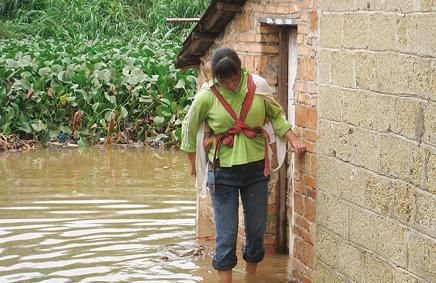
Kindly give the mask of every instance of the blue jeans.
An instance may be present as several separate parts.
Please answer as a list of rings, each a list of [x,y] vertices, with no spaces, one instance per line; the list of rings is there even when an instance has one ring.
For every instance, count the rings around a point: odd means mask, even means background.
[[[221,167],[216,168],[215,177],[215,191],[213,191],[213,173],[212,168],[209,168],[208,177],[208,183],[210,188],[216,228],[216,247],[212,265],[216,270],[230,270],[237,265],[236,249],[238,230],[238,221],[239,193],[240,193],[243,206],[245,229],[245,242],[242,250],[244,261],[256,263],[261,261],[264,257],[265,252],[263,242],[267,219],[268,187],[269,176],[264,176],[264,160],[229,167]]]

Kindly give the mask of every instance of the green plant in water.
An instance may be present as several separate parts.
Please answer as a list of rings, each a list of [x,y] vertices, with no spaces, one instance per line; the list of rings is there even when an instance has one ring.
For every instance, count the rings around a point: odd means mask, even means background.
[[[141,38],[127,44],[120,40],[105,40],[86,42],[80,46],[70,43],[61,43],[50,40],[5,40],[0,43],[0,80],[4,82],[0,89],[0,132],[6,135],[14,133],[27,138],[35,138],[43,142],[56,138],[62,132],[72,137],[73,132],[72,125],[74,113],[78,111],[82,113],[78,128],[78,139],[92,144],[107,136],[110,122],[115,122],[114,134],[118,134],[119,142],[127,142],[134,140],[159,139],[168,143],[176,143],[180,137],[180,125],[190,100],[196,88],[196,82],[193,71],[177,72],[172,64],[177,50],[172,42],[167,39],[153,40]]]
[[[196,88],[195,72],[191,70],[177,72],[173,65],[179,46],[192,24],[174,26],[165,22],[166,17],[196,17],[201,15],[210,1],[128,0],[5,0],[0,3],[0,38],[18,38],[0,41],[0,134],[16,134],[21,138],[38,140],[42,142],[59,138],[59,134],[72,138],[75,134],[79,144],[92,144],[109,135],[119,142],[152,139],[170,144],[176,143],[180,137],[181,122]],[[77,121],[77,133],[73,131],[73,119],[81,116]]]

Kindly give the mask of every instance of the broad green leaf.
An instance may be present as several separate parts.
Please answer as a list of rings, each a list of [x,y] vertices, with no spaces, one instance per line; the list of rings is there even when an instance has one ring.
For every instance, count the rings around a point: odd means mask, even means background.
[[[6,109],[6,114],[7,112],[6,118],[8,121],[13,119],[15,117],[15,113],[16,113],[13,107],[9,106]]]
[[[128,116],[128,112],[123,106],[119,107],[121,108],[121,116],[122,118],[126,118]]]
[[[32,131],[32,129],[29,123],[27,122],[21,122],[19,125],[18,129],[26,133],[31,133]]]
[[[49,132],[45,132],[41,134],[38,137],[39,142],[43,143],[41,144],[45,144],[50,140],[51,136],[50,138],[50,134]]]
[[[116,96],[112,95],[107,95],[109,94],[105,93],[105,96],[108,101],[113,104],[116,104]]]
[[[62,125],[60,127],[60,131],[61,131],[66,134],[71,135],[73,134],[72,128],[68,126]]]
[[[184,88],[185,88],[185,81],[183,79],[179,79],[177,83],[177,84],[173,87],[177,89]]]
[[[165,119],[164,117],[158,116],[154,118],[154,124],[158,126],[160,126],[164,123]]]
[[[101,86],[101,85],[98,79],[97,78],[93,78],[92,83],[93,87],[98,88],[102,87]]]
[[[113,112],[114,111],[110,110],[106,112],[105,115],[105,120],[108,122],[110,122],[113,116]]]
[[[94,113],[97,113],[98,108],[100,104],[101,103],[97,102],[93,104],[92,107]]]
[[[88,143],[87,142],[84,138],[80,138],[77,142],[77,143],[79,146],[80,147],[88,147]]]
[[[48,67],[43,67],[45,68],[41,68],[38,72],[38,73],[41,77],[45,77],[49,75],[51,73],[51,69]]]
[[[10,135],[12,131],[10,125],[10,123],[6,123],[8,124],[4,124],[2,127],[2,133],[5,135]]]
[[[171,102],[170,108],[172,113],[175,113],[177,109],[177,102],[173,101],[174,102]]]
[[[139,99],[139,102],[146,103],[150,103],[154,100],[150,97],[141,96]]]
[[[33,89],[37,91],[41,91],[44,90],[44,86],[45,82],[44,79],[39,79],[35,80],[35,81],[33,85]]]
[[[35,132],[40,132],[46,129],[46,125],[40,120],[38,120],[31,123],[31,125],[32,127]]]
[[[171,103],[171,101],[166,98],[161,98],[160,101],[165,104],[168,105],[172,104]]]

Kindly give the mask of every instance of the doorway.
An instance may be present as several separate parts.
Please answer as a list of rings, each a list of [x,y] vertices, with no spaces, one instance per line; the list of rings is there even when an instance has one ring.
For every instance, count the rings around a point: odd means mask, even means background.
[[[295,126],[295,103],[294,86],[297,70],[297,30],[296,26],[285,26],[280,29],[279,40],[280,44],[279,49],[278,84],[278,100],[284,109],[287,117],[291,124]],[[285,161],[279,172],[279,179],[277,188],[278,210],[278,223],[277,227],[278,233],[277,248],[279,253],[289,253],[292,257],[294,248],[293,228],[294,224],[294,202],[293,198],[294,186],[294,157],[291,152],[292,156],[286,156]]]

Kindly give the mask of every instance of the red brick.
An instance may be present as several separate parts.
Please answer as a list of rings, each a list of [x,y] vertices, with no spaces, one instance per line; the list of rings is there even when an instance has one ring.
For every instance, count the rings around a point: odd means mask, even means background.
[[[304,197],[303,195],[298,193],[294,193],[294,208],[295,212],[301,215],[304,215]]]
[[[253,14],[251,13],[243,12],[240,14],[239,21],[240,21],[239,30],[241,32],[250,31],[252,28],[253,18]]]
[[[305,56],[303,57],[299,57],[297,61],[297,80],[309,81],[313,81],[315,78],[315,60],[313,57],[309,56]],[[300,55],[310,55],[311,52],[310,52],[309,48],[305,47],[298,47],[296,52]]]
[[[304,0],[302,4],[302,9],[310,9],[315,8],[315,4],[313,0]]]
[[[295,161],[295,166],[296,170],[297,170],[302,173],[306,173],[305,169],[306,167],[305,165],[306,161],[306,155],[299,155],[301,156],[296,156]]]
[[[296,280],[298,282],[303,282],[304,278],[305,277],[301,274],[303,273],[301,273],[295,269],[293,269],[293,276]]]
[[[289,14],[297,13],[297,12],[301,11],[302,7],[302,4],[300,0],[299,2],[298,2],[291,4],[291,9]]]
[[[297,104],[296,107],[296,122],[297,126],[311,129],[316,130],[317,126],[317,118],[318,118],[317,114],[318,114],[316,109],[303,106],[304,105]]]
[[[307,34],[309,30],[308,25],[304,23],[303,24],[299,24],[297,28],[298,35],[299,34]]]
[[[245,65],[247,69],[251,72],[255,71],[254,70],[254,56],[246,55],[245,58],[246,58],[245,61]]]
[[[314,264],[314,246],[311,244],[305,241],[300,239],[296,239],[295,246],[295,257],[299,259],[302,263],[311,268],[313,268]]]
[[[315,201],[311,199],[306,197],[304,200],[304,215],[308,221],[313,222],[314,222],[315,218]]]
[[[311,96],[308,94],[300,92],[298,92],[296,96],[296,99],[297,103],[310,106],[311,104]]]
[[[307,57],[312,55],[313,53],[312,48],[309,47],[304,45],[301,45],[297,47],[297,53],[299,56],[303,56]],[[299,66],[297,70],[297,79],[301,78],[300,77],[298,74],[301,70]]]
[[[318,139],[319,138],[318,133],[317,131],[308,129],[304,129],[303,133],[303,137],[304,139],[312,142],[316,142]]]
[[[262,74],[266,72],[267,70],[267,65],[268,57],[266,56],[256,56],[254,60],[254,64],[255,72],[259,74]]]
[[[316,200],[316,194],[317,196],[316,189],[311,188],[307,187],[307,192],[306,196],[307,195],[311,198],[315,200]]]
[[[306,234],[309,233],[304,229],[296,225],[294,227],[294,234],[304,239],[305,236],[306,238]]]
[[[317,30],[318,26],[318,16],[317,11],[312,11],[310,14],[310,30],[311,32],[315,32]]]
[[[279,27],[272,25],[260,25],[260,30],[258,31],[262,34],[267,33],[278,33],[279,31]]]
[[[310,226],[310,223],[303,217],[298,215],[297,214],[295,218],[296,220],[296,224],[300,226],[301,227],[306,228],[304,229],[309,230]]]
[[[297,37],[297,44],[301,44],[305,41],[304,40],[305,35],[303,34],[298,34]]]
[[[315,153],[317,152],[316,144],[308,141],[305,141],[306,148],[306,152]]]
[[[290,7],[288,5],[284,6],[280,5],[278,6],[277,7],[277,13],[280,14],[289,14],[290,12]]]
[[[279,49],[278,45],[266,45],[264,44],[261,49],[261,52],[264,53],[273,54],[277,54],[279,53]]]
[[[303,183],[301,182],[295,182],[295,192],[297,192],[301,194],[306,194],[307,190],[305,188]]]
[[[308,186],[312,188],[316,188],[317,183],[316,178],[306,175],[303,178],[304,183]]]
[[[265,8],[264,12],[268,14],[275,14],[277,11],[276,7],[274,6],[276,5],[267,5]]]
[[[260,42],[265,43],[279,43],[279,38],[278,34],[262,34],[260,40]]]
[[[311,171],[313,176],[316,176],[317,170],[317,157],[316,155],[312,155],[311,158]]]
[[[303,238],[305,241],[313,245],[314,245],[315,241],[315,234],[310,231],[309,231],[307,232],[306,232]]]
[[[309,21],[309,13],[305,11],[302,11],[300,14],[300,21],[303,22]]]
[[[296,168],[296,171],[294,173],[294,179],[296,182],[300,182],[301,180],[301,170],[298,169],[300,168]]]

